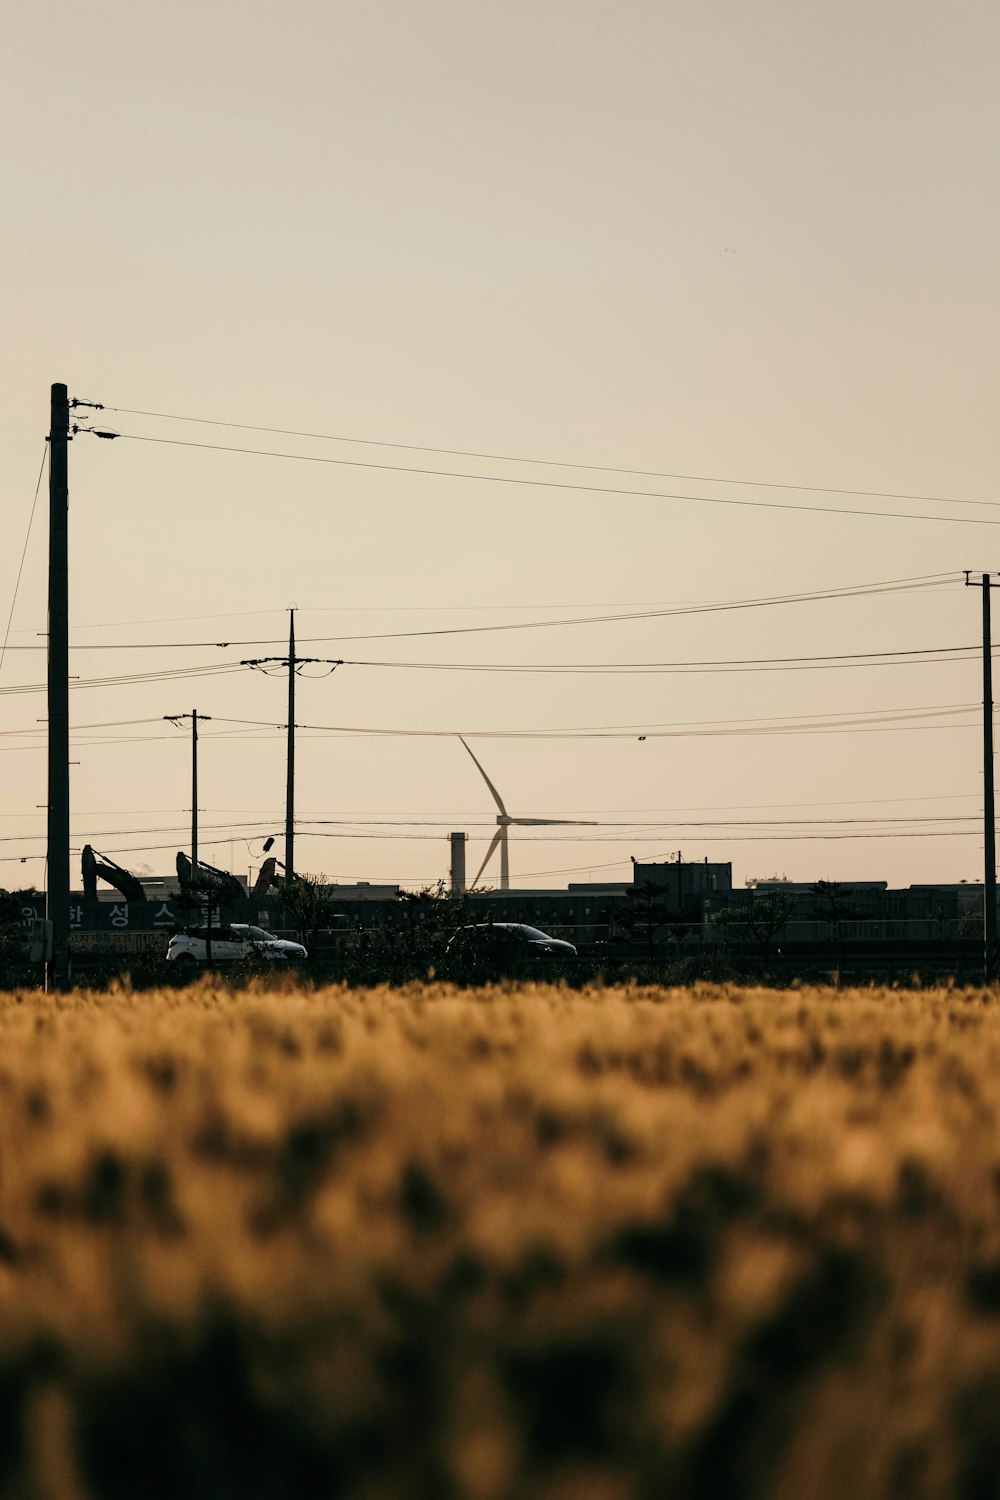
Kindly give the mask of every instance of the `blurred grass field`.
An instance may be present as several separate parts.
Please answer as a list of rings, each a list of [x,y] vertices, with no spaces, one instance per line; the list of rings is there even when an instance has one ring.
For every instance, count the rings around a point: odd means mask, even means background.
[[[505,989],[231,990],[207,980],[186,991],[0,995],[0,1496],[49,1500],[322,1498],[330,1500],[633,1500],[986,1497],[1000,1492],[1000,1004],[983,990]]]

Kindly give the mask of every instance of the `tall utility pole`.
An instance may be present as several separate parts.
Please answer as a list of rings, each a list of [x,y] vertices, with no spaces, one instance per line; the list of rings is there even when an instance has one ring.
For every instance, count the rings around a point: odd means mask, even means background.
[[[199,715],[196,709],[188,713],[163,717],[178,726],[183,719],[190,719],[192,726],[192,771],[191,816],[192,820],[191,831],[191,880],[193,884],[197,881],[198,861],[198,722],[211,722],[210,716]]]
[[[294,620],[294,606],[290,611],[288,667],[288,703],[286,781],[285,852],[285,880],[290,883],[294,878],[294,804],[295,744],[295,694],[296,666]]]
[[[68,598],[68,474],[69,406],[68,391],[65,384],[51,385],[49,448],[49,543],[47,696],[48,718],[48,777],[46,915],[51,927],[51,955],[46,962],[46,989],[61,991],[69,988],[70,842]]]
[[[273,657],[243,660],[240,664],[264,671],[277,667],[286,667],[288,672],[288,703],[287,736],[285,844],[285,882],[294,880],[294,800],[295,766],[295,680],[298,669],[306,664],[325,665],[332,671],[343,663],[341,659],[323,659],[302,657],[295,654],[294,607],[290,609],[289,648],[287,657]]]
[[[993,715],[990,593],[993,586],[990,573],[982,573],[980,582],[972,583],[970,572],[965,571],[966,586],[981,587],[983,602],[982,616],[983,626],[983,767],[984,789],[984,978],[988,985],[996,979],[997,906]]]

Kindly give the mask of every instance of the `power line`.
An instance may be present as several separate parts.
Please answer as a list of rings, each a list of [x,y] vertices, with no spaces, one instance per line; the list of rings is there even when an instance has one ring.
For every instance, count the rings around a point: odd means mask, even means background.
[[[943,832],[960,831],[955,825],[972,825],[975,832],[980,820],[977,816],[962,816],[918,819],[824,820],[821,826],[809,820],[790,820],[751,822],[673,820],[668,824],[646,825],[616,825],[630,831],[598,834],[531,834],[519,839],[519,844],[571,842],[592,844],[662,842],[665,830],[692,830],[700,834],[702,830],[725,831],[735,839],[742,828],[780,830],[800,825],[814,830],[812,837],[823,837],[825,828],[857,827],[873,836],[890,836],[897,823],[920,829],[932,824],[936,830],[943,824],[948,825]],[[344,828],[329,832],[304,827],[299,830],[301,836],[348,839],[412,840],[441,842],[443,833],[423,834],[389,832],[375,833],[368,830]],[[471,824],[488,832],[494,824]],[[893,825],[892,829],[882,828],[885,823]]]
[[[183,679],[204,676],[228,675],[234,672],[246,670],[240,662],[215,665],[209,664],[200,666],[96,678],[71,678],[69,684],[71,690],[75,689],[129,685],[141,683]],[[0,696],[40,692],[47,690],[45,682],[1,687]]]
[[[610,623],[625,621],[707,614],[879,595],[906,592],[929,586],[942,586],[958,578],[954,573],[941,573],[831,589],[816,590],[784,595],[754,597],[742,600],[718,602],[706,605],[674,606],[668,608],[617,614],[574,617],[569,619],[495,623],[487,625],[434,628],[419,630],[345,634],[308,639],[315,641],[356,641],[390,639],[409,639],[455,635],[488,634],[526,629],[551,629],[569,626]],[[226,644],[258,644],[252,642]]]
[[[698,675],[704,673],[821,670],[857,667],[876,667],[938,665],[977,659],[974,646],[955,646],[817,656],[749,659],[711,659],[670,662],[561,663],[555,664],[513,663],[496,664],[345,659],[344,666],[423,671],[506,673],[537,675]]]
[[[763,737],[791,734],[808,735],[854,735],[870,733],[886,734],[926,732],[962,732],[978,726],[973,719],[963,723],[886,725],[866,724],[856,727],[822,726],[752,731],[682,732],[672,735],[653,736],[645,733],[613,736],[561,736],[560,739],[605,738],[629,739],[670,738],[743,737],[756,735]],[[173,737],[148,735],[121,737],[74,742],[73,748],[79,750],[168,740]],[[200,736],[204,739],[239,737],[241,742],[256,741],[274,742],[284,738],[280,733],[233,732],[229,734],[217,733]],[[44,745],[18,744],[0,746],[0,753],[38,752]],[[344,730],[344,734],[354,738],[387,738],[391,735],[384,731]],[[550,735],[538,735],[536,739],[558,738]],[[441,736],[452,737],[452,731],[441,731]]]
[[[296,724],[296,729],[316,736],[327,734],[361,737],[450,739],[459,738],[526,740],[608,739],[639,740],[698,737],[764,735],[858,731],[888,731],[894,728],[965,727],[969,725],[926,725],[920,721],[956,717],[975,711],[976,704],[914,706],[910,708],[857,710],[839,714],[774,715],[665,723],[638,722],[628,725],[606,725],[541,729],[427,729],[396,727]],[[210,721],[239,727],[229,730],[205,732],[203,738],[274,739],[287,729],[287,724],[214,715]],[[73,739],[75,748],[174,739],[171,735],[114,735],[98,739]],[[158,721],[151,719],[113,721],[72,729],[74,735],[97,729],[140,726]],[[0,737],[40,737],[42,731],[34,729],[0,731]],[[7,749],[37,749],[33,744],[3,747]],[[255,735],[257,729],[275,730],[274,734]]]
[[[637,826],[661,826],[680,814],[709,811],[720,812],[776,810],[827,807],[887,806],[902,803],[957,801],[977,801],[975,794],[939,793],[890,797],[839,799],[823,801],[799,801],[783,803],[719,804],[647,809],[550,809],[553,815],[584,812],[624,818],[628,816],[639,820]],[[464,812],[434,819],[393,817],[358,813],[354,818],[343,820],[348,825],[367,827],[383,825],[403,827],[430,826],[450,830],[456,819],[468,821]],[[134,809],[86,809],[75,814],[77,822],[94,818],[147,814],[167,815],[175,812],[174,808]],[[272,822],[281,815],[281,809],[271,806],[257,809],[206,808],[205,813],[235,813],[245,818],[253,814],[258,822]],[[328,815],[315,812],[308,815],[304,812],[298,821],[304,826],[330,821]],[[40,818],[41,814],[9,813],[0,813],[0,818]],[[651,815],[655,814],[669,815],[655,821]],[[486,822],[475,826],[492,827],[492,823]],[[111,836],[116,836],[123,831],[117,828]]]
[[[117,728],[156,723],[161,721],[162,715],[154,718],[145,718],[114,721],[102,721],[92,724],[70,726],[70,733],[77,733],[87,730],[107,728]],[[12,729],[0,730],[0,737],[29,736],[43,734],[43,730],[36,727],[27,729]]]
[[[848,717],[825,714],[807,715],[774,715],[766,717],[701,721],[682,721],[677,724],[636,724],[628,726],[592,726],[579,728],[527,730],[491,730],[386,728],[299,724],[300,730],[335,734],[411,738],[475,738],[528,740],[594,738],[647,739],[709,735],[816,732],[823,730],[864,726],[873,727],[929,718],[948,717],[969,713],[977,707],[974,703],[895,710],[862,710]],[[217,722],[281,729],[287,726],[264,721],[254,721],[217,716]]]
[[[786,838],[759,835],[725,838],[704,837],[698,840],[701,844],[724,843],[748,844],[758,842],[790,842],[837,841],[846,839],[921,838],[967,838],[975,836],[975,831],[960,832],[949,832],[866,834],[836,834],[825,836],[793,835]],[[598,864],[593,862],[578,866],[528,872],[511,878],[521,882],[540,877],[606,869],[628,869],[625,859]],[[651,857],[643,863],[654,863],[661,860],[672,861],[677,853],[672,849]]]
[[[670,492],[629,490],[621,487],[590,485],[562,481],[433,469],[365,461],[198,442],[130,433],[120,433],[115,435],[125,440],[309,463],[393,473],[417,474],[429,477],[565,491],[676,501],[741,508],[762,508],[779,511],[792,511],[810,514],[848,515],[859,517],[984,526],[1000,526],[1000,520],[871,510],[847,507],[796,505],[763,500],[743,500],[717,496],[700,496]]]
[[[694,482],[715,483],[762,488],[930,503],[993,506],[999,502],[961,500],[939,495],[927,495],[770,481],[637,469],[633,468],[474,450],[466,450],[326,433],[319,433],[113,406],[105,407],[120,414],[137,415],[159,419],[322,441],[347,443],[364,446],[546,467],[569,468],[586,472],[624,474],[638,478],[677,479]]]
[[[675,817],[658,820],[595,821],[593,826],[603,831],[596,833],[553,833],[534,831],[519,838],[521,844],[563,842],[598,843],[662,838],[664,829],[703,830],[777,829],[800,828],[814,829],[852,827],[882,830],[888,825],[915,828],[932,826],[980,823],[977,814],[890,815],[863,817],[740,819],[699,819]],[[453,820],[442,819],[413,822],[311,819],[295,819],[297,833],[304,837],[422,841],[440,842]],[[183,835],[189,831],[188,825],[169,825],[104,829],[87,828],[87,837],[102,840],[115,837],[169,834]],[[236,839],[244,837],[244,831],[260,829],[261,819],[207,825],[205,830]],[[0,834],[0,844],[32,842],[45,838],[43,833]],[[493,820],[466,820],[466,826],[485,832],[495,827]],[[399,831],[415,828],[436,830],[432,832]],[[388,824],[389,831],[375,831]],[[81,818],[73,820],[79,826]]]
[[[942,587],[956,580],[957,574],[939,573],[858,585],[788,594],[690,605],[676,605],[612,614],[580,616],[566,619],[518,621],[454,627],[302,637],[299,644],[335,641],[361,641],[483,634],[631,621],[717,613],[798,604],[923,591],[928,588]],[[93,643],[74,644],[73,651],[169,649],[227,649],[233,647],[279,645],[283,642],[277,638],[253,638],[240,640],[217,641]],[[45,650],[43,645],[19,645],[10,649],[24,651]]]
[[[421,613],[429,614],[498,612],[525,609],[565,610],[570,609],[637,609],[664,610],[668,609],[707,610],[719,608],[719,601],[677,603],[662,601],[592,601],[535,601],[450,604],[416,604],[316,606],[297,606],[297,614],[388,614]],[[183,623],[202,620],[232,619],[283,614],[281,609],[247,610],[165,617],[153,617],[99,622],[93,621],[71,626],[71,630],[100,630],[126,626]],[[929,581],[925,585],[920,578],[896,582],[914,582],[914,587],[906,592],[930,592],[937,586],[954,578],[954,573],[925,575]],[[176,642],[176,646],[215,645],[215,642]],[[260,644],[280,644],[280,638],[270,638]],[[132,643],[115,643],[113,649],[124,649]],[[814,596],[806,594],[800,597],[806,601]],[[13,634],[39,633],[20,630]],[[825,591],[820,591],[816,597],[825,597]],[[317,639],[337,639],[337,637],[323,637]]]
[[[752,833],[728,832],[720,835],[698,831],[698,843],[737,845],[754,843],[787,842],[865,841],[904,838],[978,838],[978,829],[946,829],[936,828],[878,830],[801,832],[787,833],[769,831]],[[624,858],[604,863],[590,861],[583,865],[527,872],[513,879],[524,881],[545,876],[624,867]],[[108,854],[157,853],[177,847],[176,840],[169,843],[119,846],[106,850]],[[206,846],[220,846],[245,837],[238,832],[200,841]],[[43,859],[44,855],[29,855],[0,856],[0,861],[12,863]],[[373,877],[369,872],[364,876],[348,877],[389,884],[402,883],[405,878]],[[622,843],[661,842],[659,838],[651,840],[633,834],[620,838]],[[566,841],[567,835],[522,840],[527,843]],[[673,848],[647,857],[646,863],[673,857]],[[342,836],[301,829],[301,836],[309,838]],[[443,835],[420,836],[418,841],[439,843]],[[116,830],[93,837],[114,838],[129,831]],[[602,842],[586,836],[573,835],[568,841]],[[389,840],[397,835],[381,836]]]
[[[0,649],[0,671],[8,646],[8,642],[25,560],[46,460],[48,449],[47,445],[43,445],[42,458],[37,479],[21,556],[16,577],[3,643]]]

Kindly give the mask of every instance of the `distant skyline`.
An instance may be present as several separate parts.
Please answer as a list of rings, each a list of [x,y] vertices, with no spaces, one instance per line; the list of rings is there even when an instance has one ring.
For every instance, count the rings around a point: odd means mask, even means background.
[[[630,878],[630,857],[732,860],[735,878],[886,879],[893,884],[982,878],[980,599],[961,574],[1000,568],[998,304],[1000,110],[995,85],[1000,16],[987,0],[818,3],[479,3],[189,4],[161,13],[103,0],[85,9],[58,3],[9,16],[0,99],[5,138],[0,259],[8,292],[0,409],[0,633],[7,625],[43,450],[51,382],[108,407],[95,418],[123,440],[78,436],[69,450],[74,848],[89,842],[138,872],[169,873],[190,819],[188,738],[163,719],[193,709],[212,718],[201,744],[202,853],[244,874],[283,819],[285,681],[237,665],[285,641],[291,604],[301,649],[346,663],[300,679],[299,737],[297,866],[331,878],[423,884],[448,874],[448,831],[466,829],[471,876],[496,830],[496,806],[457,737],[465,734],[512,815],[636,825],[510,830],[512,886]],[[46,489],[43,477],[0,675],[0,886],[44,882],[44,693],[21,691],[44,681]]]

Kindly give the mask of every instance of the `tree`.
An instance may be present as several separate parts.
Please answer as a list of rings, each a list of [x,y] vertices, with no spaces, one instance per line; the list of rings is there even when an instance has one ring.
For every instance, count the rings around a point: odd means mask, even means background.
[[[314,952],[320,929],[330,925],[332,918],[337,915],[338,899],[334,893],[336,888],[327,883],[325,874],[313,875],[299,873],[280,887],[279,900],[289,918],[290,917],[301,940],[310,953]]]
[[[863,915],[851,904],[851,891],[838,882],[820,880],[811,889],[814,900],[814,918],[833,925],[835,937],[840,938],[839,924],[844,921],[861,920]]]
[[[0,890],[0,961],[6,964],[25,955],[25,929],[23,909],[26,905],[34,905],[39,899],[39,893],[32,888],[15,891]]]
[[[22,908],[27,904],[33,904],[40,899],[40,894],[31,888],[15,891],[10,891],[0,888],[0,931],[7,932],[22,928],[23,922]]]
[[[724,928],[731,927],[743,927],[754,942],[761,946],[763,967],[767,969],[772,942],[785,926],[794,908],[794,901],[787,894],[777,891],[768,891],[764,893],[755,893],[746,907],[725,907],[713,916],[713,922]]]
[[[442,879],[414,891],[403,891],[399,894],[397,913],[409,952],[421,968],[430,968],[442,958],[452,937],[464,925],[470,925],[475,920],[470,914],[469,891],[459,895],[453,894]]]
[[[843,959],[843,937],[842,924],[846,921],[862,920],[864,915],[851,905],[851,891],[839,883],[821,880],[811,888],[814,899],[814,918],[830,923],[837,952],[838,976]]]
[[[647,880],[627,889],[624,903],[615,914],[618,922],[633,939],[645,941],[648,957],[652,960],[656,935],[667,922],[669,910],[660,893],[660,888]]]

